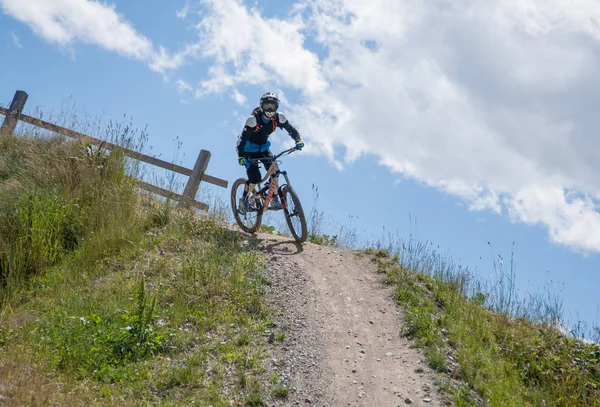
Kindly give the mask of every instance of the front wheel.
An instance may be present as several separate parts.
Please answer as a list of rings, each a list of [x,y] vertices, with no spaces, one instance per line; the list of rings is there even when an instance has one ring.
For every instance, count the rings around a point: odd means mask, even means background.
[[[261,225],[263,212],[262,207],[262,203],[260,199],[256,199],[255,202],[250,202],[249,207],[243,207],[242,203],[242,199],[247,179],[241,178],[236,180],[232,186],[231,193],[231,204],[234,217],[239,227],[244,231],[248,233],[255,233]]]
[[[286,184],[281,190],[281,195],[282,203],[284,203],[284,215],[289,228],[293,236],[298,243],[304,242],[307,238],[308,234],[307,229],[307,225],[303,209],[299,199],[296,193],[292,187]]]

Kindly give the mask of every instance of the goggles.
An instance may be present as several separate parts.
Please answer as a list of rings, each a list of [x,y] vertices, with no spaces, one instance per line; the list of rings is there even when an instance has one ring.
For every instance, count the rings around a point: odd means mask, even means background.
[[[278,104],[274,102],[264,102],[262,106],[263,110],[266,111],[276,111],[278,107]]]

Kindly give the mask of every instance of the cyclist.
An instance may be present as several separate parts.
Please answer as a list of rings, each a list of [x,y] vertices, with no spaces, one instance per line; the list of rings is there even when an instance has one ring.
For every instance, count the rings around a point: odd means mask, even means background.
[[[248,180],[247,181],[243,196],[244,205],[249,209],[249,204],[246,199],[247,193],[253,189],[255,184],[259,183],[262,177],[257,162],[251,163],[247,159],[260,159],[267,170],[271,163],[267,158],[274,157],[270,150],[270,145],[269,136],[279,127],[284,128],[294,140],[296,144],[296,148],[300,150],[305,146],[297,129],[291,125],[283,113],[278,112],[279,104],[279,100],[276,94],[272,92],[267,92],[261,97],[259,106],[254,109],[250,117],[246,120],[244,128],[236,143],[239,164],[246,167]],[[279,197],[276,194],[271,201],[271,209],[281,209],[282,207]]]

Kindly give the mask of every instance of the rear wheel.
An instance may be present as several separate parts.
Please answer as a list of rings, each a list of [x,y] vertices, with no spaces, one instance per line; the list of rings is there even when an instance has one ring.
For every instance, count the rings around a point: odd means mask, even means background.
[[[263,212],[262,209],[262,203],[260,199],[256,199],[255,202],[250,202],[250,208],[248,209],[243,207],[242,202],[243,193],[245,188],[246,179],[240,178],[234,182],[231,191],[231,204],[234,217],[239,227],[244,231],[248,233],[255,233],[261,225]],[[255,185],[255,193],[257,191]]]
[[[308,234],[307,229],[307,225],[303,209],[299,199],[296,193],[292,187],[286,184],[281,190],[282,203],[285,203],[284,212],[285,218],[289,228],[293,236],[298,243],[304,242],[307,238]]]

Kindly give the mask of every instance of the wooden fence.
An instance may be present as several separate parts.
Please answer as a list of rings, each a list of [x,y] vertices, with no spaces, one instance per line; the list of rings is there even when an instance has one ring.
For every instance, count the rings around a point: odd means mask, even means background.
[[[139,180],[134,180],[139,187],[155,194],[178,201],[181,206],[187,207],[192,206],[201,210],[208,210],[208,205],[195,200],[201,181],[207,182],[224,188],[228,188],[228,181],[205,174],[211,155],[209,151],[201,150],[199,154],[193,169],[190,169],[162,160],[98,139],[56,125],[24,114],[22,112],[28,97],[27,92],[18,90],[15,95],[8,109],[0,107],[0,114],[5,116],[0,132],[6,134],[12,134],[19,120],[30,124],[80,141],[84,143],[89,143],[98,147],[113,150],[118,150],[127,156],[146,163],[178,173],[189,177],[182,195]]]

